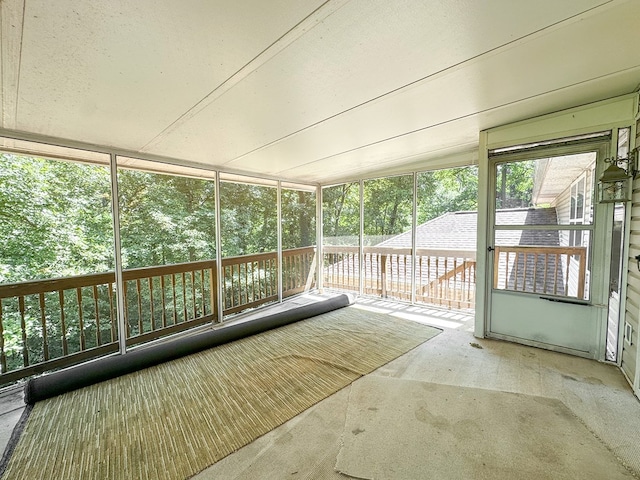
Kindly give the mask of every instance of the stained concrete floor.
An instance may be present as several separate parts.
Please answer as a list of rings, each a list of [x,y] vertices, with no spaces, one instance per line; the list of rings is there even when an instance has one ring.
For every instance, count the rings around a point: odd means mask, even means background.
[[[640,479],[640,404],[619,369],[614,366],[567,355],[504,342],[473,338],[473,313],[418,307],[367,298],[358,300],[358,307],[399,316],[439,327],[444,331],[431,340],[375,371],[370,375],[549,397],[561,400],[628,470]],[[334,471],[349,400],[349,386],[193,477],[198,480],[213,479],[339,479],[350,478]],[[0,447],[4,447],[23,410],[20,389],[0,392]],[[425,472],[424,478],[448,478],[445,472]],[[583,478],[591,478],[590,472],[584,472]]]

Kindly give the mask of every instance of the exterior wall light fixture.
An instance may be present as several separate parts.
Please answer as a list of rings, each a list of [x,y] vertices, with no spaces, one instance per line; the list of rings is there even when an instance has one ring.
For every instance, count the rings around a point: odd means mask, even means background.
[[[599,203],[610,203],[627,202],[631,200],[632,194],[632,182],[638,172],[637,167],[637,157],[638,149],[636,148],[625,158],[616,158],[606,159],[605,162],[610,164],[604,171],[598,182],[598,199]]]

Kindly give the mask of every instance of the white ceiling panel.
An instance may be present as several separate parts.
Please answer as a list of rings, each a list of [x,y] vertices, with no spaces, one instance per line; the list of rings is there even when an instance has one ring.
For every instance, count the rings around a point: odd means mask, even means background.
[[[515,103],[523,99],[536,97],[624,70],[631,65],[640,67],[640,51],[630,54],[617,46],[634,41],[636,34],[633,29],[632,5],[626,5],[626,12],[613,9],[600,16],[589,16],[568,26],[551,29],[535,36],[516,46],[510,46],[469,62],[400,91],[343,114],[227,164],[244,170],[257,160],[269,165],[271,174],[279,174],[300,163],[307,152],[310,158],[323,159],[404,134]],[[637,85],[637,78],[630,78],[626,89],[631,90]],[[516,118],[526,117],[527,111],[512,110]],[[579,45],[571,41],[575,37],[587,39]],[[456,145],[455,143],[434,145],[439,148]],[[621,18],[625,19],[623,24],[615,23]],[[598,30],[604,19],[605,28]],[[595,95],[591,100],[600,99]]]
[[[250,2],[194,0],[175,2],[147,0],[125,1],[32,0],[25,3],[18,105],[17,129],[133,149],[140,148],[322,4],[323,0],[275,0]]]
[[[386,1],[352,0],[332,15],[199,114],[177,125],[147,151],[178,156],[197,141],[202,155],[198,160],[223,165],[239,156],[305,128],[331,119],[336,115],[419,80],[433,75],[513,41],[527,36],[605,2],[599,1],[542,2],[466,1],[450,2],[426,2],[419,0]]]
[[[637,26],[638,0],[437,1],[431,0],[204,0],[166,1],[4,0],[0,1],[0,76],[1,134],[40,139],[46,135],[59,145],[92,144],[115,149],[127,156],[174,160],[177,165],[203,165],[231,172],[296,181],[325,183],[388,172],[428,168],[473,160],[482,129],[634,91],[640,83],[640,30]]]
[[[538,97],[531,98],[448,122],[336,155],[293,167],[276,175],[287,177],[301,178],[306,181],[335,183],[343,179],[352,179],[377,175],[417,171],[474,163],[478,156],[460,155],[469,151],[477,152],[479,131],[500,125],[591,102],[594,98],[606,98],[627,93],[640,76],[640,67],[580,85],[558,90]]]

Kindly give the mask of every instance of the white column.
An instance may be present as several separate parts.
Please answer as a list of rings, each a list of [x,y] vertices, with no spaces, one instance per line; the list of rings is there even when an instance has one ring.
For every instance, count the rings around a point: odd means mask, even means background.
[[[119,200],[117,176],[117,156],[111,152],[110,157],[111,200],[112,210],[112,217],[114,236],[114,251],[115,273],[116,297],[116,305],[117,307],[116,316],[118,328],[118,336],[119,350],[120,354],[126,354],[126,335],[124,295],[123,271],[121,251],[120,225],[119,218]]]

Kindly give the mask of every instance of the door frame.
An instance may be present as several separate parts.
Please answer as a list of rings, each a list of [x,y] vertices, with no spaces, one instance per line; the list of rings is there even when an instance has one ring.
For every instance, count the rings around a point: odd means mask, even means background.
[[[474,336],[481,338],[486,337],[489,311],[487,301],[492,280],[489,276],[490,270],[487,266],[488,229],[489,211],[492,193],[489,187],[490,170],[489,159],[489,150],[499,148],[545,141],[623,128],[634,124],[638,105],[637,94],[629,94],[581,106],[481,131],[479,137],[478,162],[479,166],[478,179],[477,272],[476,295],[476,310]],[[596,358],[604,360],[604,347],[597,353]],[[626,256],[623,271],[627,270],[627,261]],[[626,298],[626,286],[623,292]],[[600,330],[607,327],[605,323]],[[628,241],[624,246],[628,248]],[[622,305],[626,301],[621,299]],[[612,138],[611,143],[617,140]]]
[[[595,197],[596,187],[592,184],[590,204],[593,208],[593,217],[590,226],[578,230],[590,232],[590,245],[588,259],[591,266],[588,300],[568,298],[577,305],[560,304],[550,305],[537,304],[542,308],[565,313],[570,317],[579,311],[584,318],[585,325],[589,325],[580,343],[589,347],[577,349],[550,342],[539,341],[513,334],[500,333],[492,330],[493,297],[494,291],[492,280],[486,287],[487,293],[485,300],[487,311],[485,337],[511,341],[527,345],[589,358],[599,358],[602,349],[606,349],[606,329],[609,298],[608,294],[611,242],[611,231],[613,216],[613,204],[598,204]],[[597,137],[585,139],[562,141],[556,144],[538,146],[507,152],[491,154],[488,159],[490,176],[489,181],[489,192],[495,192],[497,179],[495,174],[496,166],[503,163],[507,163],[589,153],[595,153],[595,177],[598,178],[606,167],[603,160],[609,156],[612,133],[606,132]],[[520,299],[532,309],[537,302],[541,302],[538,295],[523,292],[497,291],[504,298]],[[489,197],[489,210],[487,228],[487,243],[494,246],[495,224],[495,194]],[[486,267],[489,278],[493,278],[494,262],[494,253],[487,255]],[[554,225],[554,230],[560,231],[573,229],[568,225]],[[541,230],[544,226],[534,226],[533,230]]]

